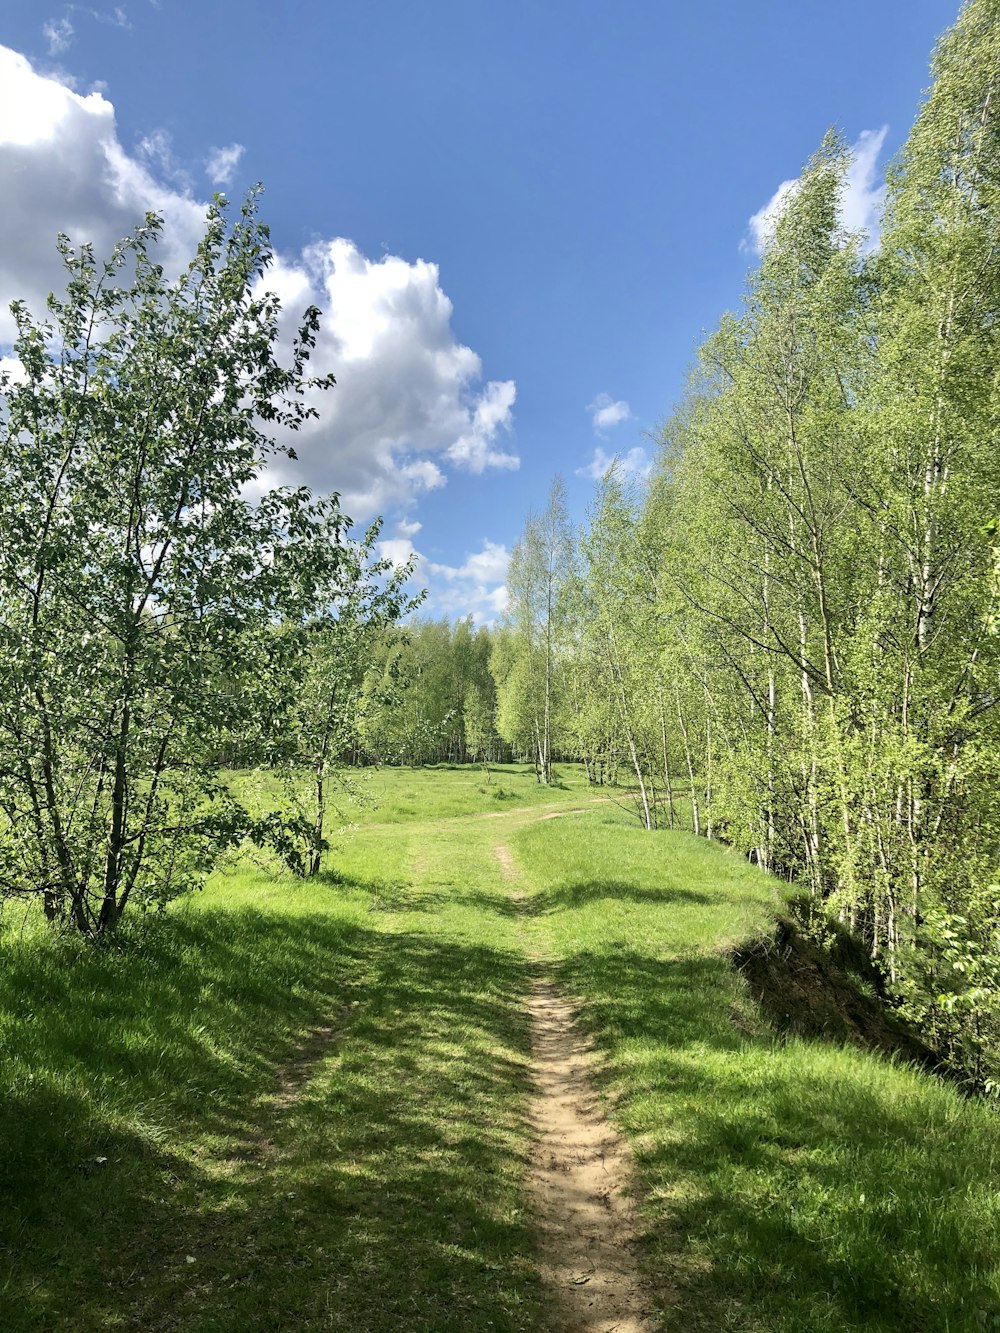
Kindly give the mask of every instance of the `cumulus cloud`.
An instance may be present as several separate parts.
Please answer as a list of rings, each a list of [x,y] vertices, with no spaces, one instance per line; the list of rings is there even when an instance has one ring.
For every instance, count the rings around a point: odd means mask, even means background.
[[[404,566],[418,555],[410,540],[406,537],[382,539],[378,544],[378,550],[379,558],[387,561],[397,569]]]
[[[608,430],[630,418],[632,414],[628,403],[623,400],[612,400],[607,393],[600,393],[586,409],[591,415],[594,432],[602,436]]]
[[[511,554],[505,545],[485,539],[480,550],[469,554],[460,566],[431,561],[416,549],[411,540],[413,525],[402,522],[396,525],[397,536],[379,542],[379,555],[399,567],[414,558],[415,564],[414,582],[427,587],[428,597],[421,610],[422,615],[456,617],[472,616],[476,624],[491,623],[507,608],[506,578]]]
[[[481,473],[488,468],[518,469],[520,458],[493,446],[499,429],[509,429],[516,390],[514,381],[489,382],[480,397],[471,416],[468,429],[447,450],[447,458],[474,473]]]
[[[643,448],[637,446],[622,454],[608,454],[598,445],[590,462],[576,471],[576,475],[598,481],[602,481],[612,466],[616,467],[618,474],[623,477],[646,478],[650,473],[652,466]]]
[[[442,576],[448,583],[457,583],[468,579],[477,584],[496,583],[505,579],[510,556],[505,546],[487,539],[484,543],[482,550],[469,556],[461,566],[455,567],[442,564],[429,563],[428,569],[433,574]]]
[[[391,254],[370,260],[348,239],[340,238],[312,245],[297,259],[278,259],[266,281],[284,300],[286,335],[291,332],[295,314],[311,301],[325,312],[312,363],[318,370],[334,370],[338,386],[316,403],[322,414],[301,433],[295,447],[307,482],[322,490],[337,486],[354,509],[366,514],[409,499],[445,484],[447,465],[477,474],[489,468],[512,469],[520,465],[517,455],[500,447],[499,436],[509,428],[516,389],[512,381],[481,382],[482,366],[476,352],[456,340],[451,328],[452,304],[441,287],[437,265],[423,260],[407,261]]]
[[[840,223],[847,231],[867,233],[866,248],[873,248],[878,245],[880,212],[884,195],[884,186],[878,170],[878,162],[889,127],[884,125],[879,130],[863,130],[850,150],[851,159],[846,175],[840,211]],[[781,183],[768,202],[748,220],[748,234],[740,243],[741,250],[761,254],[772,236],[778,219],[799,188],[800,177]]]
[[[504,611],[507,605],[507,591],[505,583],[510,556],[506,546],[486,539],[480,551],[470,554],[460,567],[427,562],[428,605],[431,614],[455,616],[471,615],[477,624],[489,623]]]
[[[341,491],[347,511],[359,520],[445,484],[450,470],[516,469],[520,460],[507,443],[516,391],[512,380],[484,381],[479,355],[456,339],[451,324],[453,309],[435,264],[386,254],[370,260],[347,238],[318,241],[299,254],[278,256],[266,279],[283,301],[282,335],[290,339],[303,308],[315,303],[325,314],[310,366],[316,374],[335,373],[338,387],[315,398],[322,415],[295,439],[298,464],[277,460],[275,479]],[[48,291],[64,285],[54,241],[60,229],[76,241],[91,241],[102,256],[151,209],[164,215],[164,239],[157,257],[169,274],[182,269],[203,231],[206,205],[192,196],[188,178],[174,160],[169,139],[159,132],[146,136],[135,153],[127,152],[118,138],[113,105],[100,91],[84,95],[35,71],[23,55],[0,45],[0,319],[0,352],[15,334],[7,304],[16,296],[40,313]],[[214,153],[230,155],[235,170],[237,144]]]
[[[159,257],[168,271],[179,271],[192,251],[203,228],[204,206],[176,189],[159,182],[146,162],[125,152],[117,138],[113,106],[97,91],[83,97],[56,80],[38,75],[23,56],[0,45],[0,231],[5,239],[0,251],[0,344],[11,342],[15,327],[7,306],[14,297],[24,298],[36,313],[43,311],[46,294],[64,284],[55,244],[56,233],[62,229],[77,241],[91,240],[99,254],[104,254],[152,208],[165,216],[165,238]]]
[[[27,375],[21,362],[17,358],[0,356],[0,376],[8,379],[13,383],[23,383],[27,381]]]
[[[212,183],[219,186],[228,186],[232,182],[236,169],[246,150],[242,144],[234,143],[225,147],[212,149],[206,161],[205,167],[207,176]]]

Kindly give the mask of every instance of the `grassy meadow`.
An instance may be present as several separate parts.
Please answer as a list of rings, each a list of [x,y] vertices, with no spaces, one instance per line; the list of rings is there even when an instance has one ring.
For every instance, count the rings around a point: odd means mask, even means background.
[[[455,1330],[544,1329],[525,1176],[529,1150],[530,1041],[525,1003],[532,969],[544,964],[563,984],[604,1054],[602,1087],[609,1113],[633,1140],[643,1230],[640,1259],[661,1329],[782,1333],[818,1330],[924,1330],[928,1333],[1000,1328],[1000,1124],[993,1109],[903,1065],[827,1043],[783,1040],[768,1028],[726,955],[734,944],[769,930],[781,889],[726,850],[684,833],[647,833],[567,766],[557,787],[539,789],[530,770],[507,766],[487,784],[480,769],[384,770],[356,777],[372,800],[342,819],[326,871],[310,883],[247,862],[216,874],[203,892],[127,926],[113,946],[93,949],[7,916],[0,974],[0,1328],[7,1330]]]

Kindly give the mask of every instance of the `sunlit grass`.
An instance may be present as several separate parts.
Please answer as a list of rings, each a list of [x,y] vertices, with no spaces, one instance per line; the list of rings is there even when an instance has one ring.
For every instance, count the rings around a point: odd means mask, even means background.
[[[456,901],[441,916],[417,901],[400,917],[381,889],[390,860],[396,897],[416,892],[410,849],[387,840],[367,868],[310,884],[252,873],[216,877],[205,892],[146,924],[118,949],[96,950],[39,936],[3,941],[0,1128],[5,1143],[0,1238],[9,1265],[0,1299],[0,1326],[5,1330],[184,1327],[193,1329],[528,1330],[538,1327],[532,1247],[523,1208],[526,1029],[523,957],[476,900]],[[336,1032],[315,1049],[300,1090],[282,1104],[282,1079],[320,1026]],[[454,881],[425,861],[430,896]]]
[[[375,823],[418,822],[561,803],[571,795],[594,795],[610,789],[588,788],[582,764],[556,764],[553,785],[539,783],[533,765],[521,764],[490,765],[488,771],[481,766],[442,764],[424,768],[390,767],[347,769],[333,773],[328,782],[329,808],[326,833],[339,847],[345,833],[355,826],[365,827]],[[240,772],[230,778],[241,794],[264,807],[273,804],[280,786],[299,788],[308,796],[309,775],[276,777],[268,773]]]
[[[916,1070],[855,1050],[817,1042],[780,1040],[768,1029],[725,954],[735,940],[766,930],[779,887],[726,851],[684,834],[651,835],[590,815],[524,829],[513,844],[536,889],[532,927],[538,947],[551,955],[568,990],[583,1001],[582,1020],[595,1031],[608,1059],[606,1085],[617,1115],[636,1143],[647,1230],[646,1250],[653,1286],[664,1293],[664,1328],[801,1333],[806,1330],[970,1330],[1000,1325],[1000,1122],[990,1106],[962,1100],[952,1088]]]
[[[624,810],[591,801],[578,771],[567,770],[564,787],[539,789],[529,768],[494,778],[516,796],[494,802],[471,770],[380,771],[380,804],[342,834],[321,877],[309,883],[247,867],[214,876],[204,891],[130,927],[116,947],[97,949],[31,929],[7,930],[0,943],[0,1241],[7,1259],[0,1294],[2,1330],[357,1330],[534,1330],[544,1328],[525,1191],[529,1043],[525,1003],[532,955],[548,958],[606,1055],[606,1104],[635,1146],[646,1235],[640,1254],[664,1330],[955,1332],[998,1326],[998,1117],[926,1075],[850,1049],[775,1037],[727,959],[733,944],[769,930],[782,890],[733,854],[686,834],[644,833]],[[494,851],[502,843],[513,855],[520,877],[508,882]]]

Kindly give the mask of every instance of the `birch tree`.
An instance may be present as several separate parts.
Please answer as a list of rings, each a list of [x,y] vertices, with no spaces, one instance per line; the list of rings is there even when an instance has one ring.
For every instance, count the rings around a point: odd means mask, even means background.
[[[567,514],[564,483],[556,477],[551,489],[548,504],[541,515],[529,515],[523,534],[512,552],[507,581],[509,603],[504,619],[506,634],[493,658],[498,700],[498,724],[504,739],[533,753],[539,781],[548,785],[552,781],[553,738],[559,701],[559,654],[563,645],[566,620],[566,596],[572,565],[572,538]]]

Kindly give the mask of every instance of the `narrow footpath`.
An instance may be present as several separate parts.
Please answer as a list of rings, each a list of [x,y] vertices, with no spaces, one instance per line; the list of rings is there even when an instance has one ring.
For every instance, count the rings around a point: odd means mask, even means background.
[[[627,1145],[608,1120],[593,1081],[597,1058],[591,1043],[575,1024],[573,1007],[550,974],[546,960],[531,955],[534,978],[528,1003],[532,1033],[532,1126],[535,1140],[529,1186],[538,1244],[538,1266],[545,1284],[550,1333],[652,1333],[653,1326],[644,1315],[649,1305],[640,1283],[634,1252],[636,1230],[634,1206],[628,1193],[632,1163]],[[493,850],[515,903],[526,910],[526,899],[516,886],[519,874],[508,846],[499,843]]]

